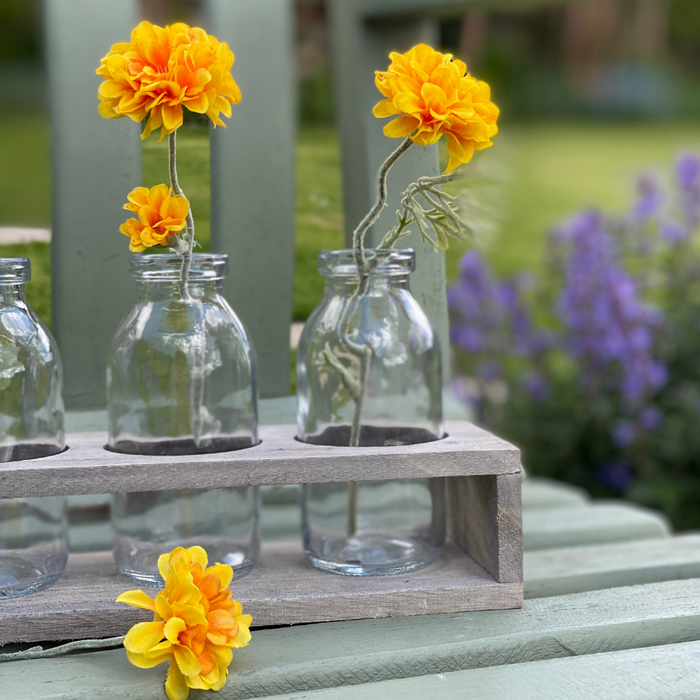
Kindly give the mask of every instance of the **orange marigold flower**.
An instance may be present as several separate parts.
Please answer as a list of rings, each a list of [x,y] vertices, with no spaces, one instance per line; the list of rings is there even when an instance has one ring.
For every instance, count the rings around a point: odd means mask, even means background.
[[[166,583],[164,591],[158,593],[155,600],[140,590],[129,591],[119,596],[116,601],[153,611],[155,621],[138,623],[127,634],[124,643],[128,658],[132,664],[142,668],[149,668],[170,660],[170,668],[165,685],[166,696],[171,700],[184,700],[189,695],[189,689],[220,690],[225,684],[232,657],[231,649],[246,646],[251,638],[249,629],[252,619],[250,615],[243,615],[241,604],[233,599],[229,588],[234,572],[229,565],[218,564],[208,567],[208,558],[204,549],[197,546],[187,549],[178,547],[169,554],[161,555],[158,562],[159,570]]]
[[[162,28],[147,22],[142,22],[133,30],[130,42],[115,44],[102,61],[96,73],[105,79],[98,91],[100,115],[107,118],[120,118],[127,116],[138,122],[149,117],[141,138],[146,138],[154,129],[161,128],[161,139],[179,128],[183,122],[183,106],[193,112],[206,113],[215,125],[225,126],[219,115],[231,116],[231,105],[240,102],[241,93],[230,72],[234,61],[234,55],[228,46],[202,30],[180,23]]]
[[[143,187],[136,188],[129,193],[127,202],[123,208],[136,213],[138,219],[131,218],[120,227],[120,231],[131,239],[129,248],[133,252],[141,252],[147,248],[159,245],[164,247],[168,245],[168,237],[182,230],[186,224],[186,218],[189,212],[189,202],[186,198],[173,195],[173,191],[165,184],[160,184],[150,189]]]
[[[386,99],[376,105],[373,112],[377,118],[400,115],[385,126],[384,135],[393,138],[409,136],[416,143],[423,145],[435,144],[444,133],[448,141],[449,162],[446,173],[471,160],[474,151],[492,146],[491,138],[498,132],[496,123],[499,111],[490,98],[490,88],[485,82],[477,80],[467,73],[466,64],[448,54],[443,54],[422,43],[404,54],[390,53],[392,62],[386,72],[376,72],[376,85]]]

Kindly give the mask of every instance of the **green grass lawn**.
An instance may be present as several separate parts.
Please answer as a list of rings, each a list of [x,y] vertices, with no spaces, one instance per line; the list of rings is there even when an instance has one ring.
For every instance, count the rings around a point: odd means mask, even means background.
[[[485,191],[498,218],[497,231],[483,244],[497,271],[504,274],[526,269],[537,270],[541,264],[547,231],[554,222],[582,208],[593,206],[615,212],[624,210],[631,200],[634,178],[645,168],[666,173],[677,154],[686,148],[700,152],[700,127],[689,124],[654,124],[563,123],[504,126],[492,149],[477,154],[472,164],[494,181]],[[316,255],[320,250],[343,247],[339,143],[334,129],[308,127],[300,132],[297,147],[296,220],[296,248],[294,294],[294,318],[306,319],[322,294],[322,281],[316,271]],[[50,167],[48,126],[45,119],[34,117],[0,117],[0,225],[50,226]],[[192,204],[199,242],[208,250],[210,225],[209,208],[209,166],[208,131],[201,127],[185,127],[179,138],[179,168],[181,184]],[[27,287],[30,302],[45,321],[50,317],[50,280],[49,245],[40,244],[0,246],[0,256],[26,255],[32,259],[35,280]],[[143,146],[144,184],[150,186],[167,180],[167,145],[151,138]],[[448,277],[453,278],[464,246],[454,246],[447,257]],[[465,186],[462,182],[450,186],[456,193]]]

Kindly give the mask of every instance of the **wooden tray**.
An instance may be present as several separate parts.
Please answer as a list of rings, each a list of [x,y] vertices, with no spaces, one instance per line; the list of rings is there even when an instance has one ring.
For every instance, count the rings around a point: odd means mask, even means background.
[[[167,458],[116,454],[103,449],[107,435],[96,433],[68,435],[69,449],[61,455],[0,465],[0,498],[201,488],[413,478],[446,477],[449,543],[439,561],[421,571],[403,575],[359,578],[336,575],[317,570],[306,562],[299,543],[265,544],[257,567],[246,577],[232,584],[234,595],[253,616],[255,626],[522,607],[523,596],[522,573],[522,540],[519,451],[513,446],[466,422],[446,422],[449,437],[436,442],[400,447],[343,448],[307,445],[294,440],[295,428],[290,425],[261,427],[262,445],[237,452]],[[135,621],[148,619],[148,613],[113,603],[119,593],[137,587],[118,573],[109,553],[71,555],[65,574],[52,588],[36,594],[0,602],[0,643],[111,636],[124,633]]]

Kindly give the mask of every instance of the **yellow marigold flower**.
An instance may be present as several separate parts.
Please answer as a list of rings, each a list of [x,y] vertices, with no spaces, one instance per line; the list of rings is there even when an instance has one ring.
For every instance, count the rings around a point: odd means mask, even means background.
[[[160,184],[150,189],[143,187],[136,188],[129,193],[127,202],[123,208],[136,213],[138,219],[131,218],[120,227],[120,231],[131,239],[129,248],[133,252],[141,252],[149,247],[160,245],[164,247],[168,245],[168,237],[182,230],[186,224],[186,218],[189,212],[189,202],[186,198],[173,195],[173,191],[165,184]]]
[[[98,91],[100,115],[107,118],[120,118],[127,116],[138,122],[149,116],[141,138],[146,138],[154,129],[161,128],[161,139],[181,126],[183,122],[183,107],[198,113],[206,113],[215,125],[225,126],[219,115],[231,116],[231,105],[240,102],[240,91],[230,72],[234,61],[234,55],[228,46],[202,30],[180,23],[162,28],[147,22],[142,22],[133,30],[130,42],[115,44],[104,58],[96,72],[105,79]]]
[[[138,623],[127,634],[124,643],[128,658],[132,664],[142,668],[149,668],[170,660],[170,668],[165,685],[166,696],[171,700],[184,700],[189,695],[189,689],[220,690],[225,684],[232,657],[231,649],[246,646],[251,638],[249,629],[252,619],[250,615],[243,615],[241,604],[233,599],[229,588],[234,572],[229,565],[218,564],[208,567],[208,558],[204,549],[197,546],[187,549],[179,547],[158,559],[159,570],[166,583],[164,591],[158,593],[155,600],[140,590],[129,591],[119,596],[116,601],[153,611],[155,621]]]
[[[467,73],[466,64],[448,54],[441,54],[423,43],[404,54],[390,53],[392,62],[387,71],[376,73],[376,86],[386,99],[376,105],[373,112],[377,118],[400,115],[384,127],[385,136],[393,138],[410,136],[415,143],[427,145],[437,142],[443,134],[447,137],[450,158],[446,173],[471,160],[474,151],[492,146],[491,138],[497,134],[498,107],[490,101],[490,88],[485,82],[477,80]]]

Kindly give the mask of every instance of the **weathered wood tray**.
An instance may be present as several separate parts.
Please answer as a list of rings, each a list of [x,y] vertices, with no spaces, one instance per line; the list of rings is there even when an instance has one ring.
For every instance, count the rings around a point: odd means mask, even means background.
[[[107,435],[96,433],[68,435],[69,450],[57,456],[0,465],[0,498],[243,486],[409,478],[447,477],[449,545],[436,563],[419,572],[396,576],[360,578],[341,576],[319,571],[306,562],[300,543],[265,544],[257,567],[246,577],[232,584],[234,595],[253,616],[255,626],[521,607],[523,599],[520,458],[516,448],[467,422],[446,422],[447,439],[405,447],[329,447],[304,444],[294,440],[295,426],[261,426],[262,445],[234,452],[169,458],[116,454],[103,449]],[[119,575],[109,553],[71,555],[65,574],[51,589],[32,595],[0,602],[0,643],[109,636],[123,633],[136,621],[146,619],[149,613],[113,603],[119,593],[136,586]]]

